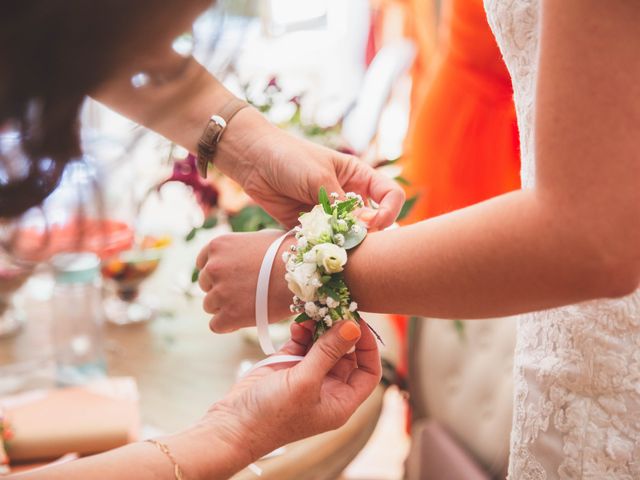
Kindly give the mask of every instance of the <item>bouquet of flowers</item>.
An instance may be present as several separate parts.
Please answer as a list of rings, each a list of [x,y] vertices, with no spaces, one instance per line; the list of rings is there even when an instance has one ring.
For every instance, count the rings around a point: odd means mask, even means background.
[[[300,226],[295,228],[297,243],[291,246],[291,252],[284,252],[283,257],[287,271],[285,276],[289,289],[294,293],[291,311],[297,315],[295,322],[316,321],[314,340],[331,327],[336,320],[359,320],[358,306],[351,298],[350,292],[344,280],[343,270],[347,262],[347,250],[354,248],[362,242],[368,233],[364,224],[360,222],[354,212],[364,206],[362,198],[354,193],[348,193],[345,200],[339,200],[338,194],[332,193],[330,197],[323,187],[319,193],[319,205],[315,206],[311,211],[300,216]]]

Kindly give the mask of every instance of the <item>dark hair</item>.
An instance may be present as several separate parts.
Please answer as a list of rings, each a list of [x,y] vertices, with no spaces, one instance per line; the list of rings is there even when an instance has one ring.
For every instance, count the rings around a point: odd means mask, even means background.
[[[22,148],[28,160],[24,175],[4,181],[0,174],[0,217],[14,217],[39,204],[55,189],[66,164],[80,153],[78,117],[84,98],[119,69],[133,66],[134,61],[151,48],[159,37],[175,20],[177,9],[185,9],[187,3],[208,3],[203,0],[38,0],[4,0],[0,6],[0,133],[4,127],[10,126],[19,130],[22,138]],[[6,160],[0,156],[0,169],[10,170]]]

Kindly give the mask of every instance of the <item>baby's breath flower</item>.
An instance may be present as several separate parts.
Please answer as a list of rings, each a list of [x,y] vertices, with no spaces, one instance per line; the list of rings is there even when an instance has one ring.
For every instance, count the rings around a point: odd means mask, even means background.
[[[331,199],[336,200],[339,198],[339,194],[336,192],[332,192],[330,195]]]
[[[327,296],[326,301],[326,305],[330,308],[335,308],[339,306],[339,302],[331,297],[329,296]]]
[[[339,219],[337,222],[337,226],[339,230],[345,230],[345,232],[348,228],[348,225],[346,221],[343,219]]]
[[[349,309],[350,312],[355,312],[358,308],[358,304],[355,302],[351,302],[348,309]]]
[[[322,307],[318,309],[318,315],[322,317],[326,316],[328,313],[328,308],[326,307]]]
[[[297,250],[297,249],[296,245],[292,245],[291,244],[290,249],[292,252],[296,252]]]
[[[336,234],[334,237],[335,244],[341,247],[344,246],[345,240],[345,239],[344,235],[340,234]]]
[[[346,193],[346,198],[348,199],[352,199],[356,198],[356,194],[353,192],[350,192]]]
[[[325,315],[323,319],[324,322],[328,328],[331,328],[333,324],[333,320],[329,315]]]
[[[313,302],[306,302],[304,305],[304,309],[306,314],[310,317],[313,318],[317,316],[318,314],[318,309],[317,305]]]

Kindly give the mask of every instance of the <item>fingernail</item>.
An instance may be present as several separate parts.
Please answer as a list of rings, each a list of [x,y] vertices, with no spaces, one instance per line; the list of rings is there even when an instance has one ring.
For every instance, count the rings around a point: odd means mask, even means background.
[[[350,321],[346,321],[339,327],[339,334],[342,339],[349,342],[356,340],[360,335],[360,329],[358,325],[354,322]]]

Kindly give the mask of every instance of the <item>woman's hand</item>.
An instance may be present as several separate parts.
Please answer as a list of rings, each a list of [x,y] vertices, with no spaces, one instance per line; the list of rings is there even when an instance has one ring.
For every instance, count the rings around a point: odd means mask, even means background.
[[[313,345],[310,325],[293,324],[291,328],[292,339],[281,349],[280,354],[307,355],[299,364],[281,364],[259,368],[238,382],[222,400],[214,404],[201,423],[204,428],[208,428],[229,447],[229,451],[241,455],[241,460],[236,460],[243,466],[285,444],[342,426],[348,420],[358,407],[374,390],[381,378],[380,358],[375,339],[368,327],[363,326],[362,331],[354,322],[344,321],[336,324]],[[346,354],[355,345],[355,353]]]
[[[210,322],[210,327],[214,332],[221,333],[232,331],[255,324],[255,298],[258,275],[264,255],[270,244],[284,233],[282,231],[266,230],[261,232],[247,233],[235,233],[221,236],[214,239],[202,249],[195,264],[200,271],[198,282],[201,288],[206,294],[202,304],[206,312],[214,315]],[[290,240],[285,240],[274,262],[269,289],[269,318],[271,322],[278,321],[290,314],[289,307],[292,297],[284,278],[285,266],[281,259],[282,255],[295,240],[292,235]]]
[[[350,190],[377,202],[380,207],[369,223],[374,228],[382,229],[392,224],[401,210],[405,198],[403,189],[393,180],[352,156],[343,154],[296,137],[270,124],[254,109],[244,109],[234,117],[220,145],[215,161],[221,170],[233,178],[268,212],[288,228],[295,225],[300,212],[310,210],[318,201],[319,188],[324,186],[328,192],[344,193]]]

